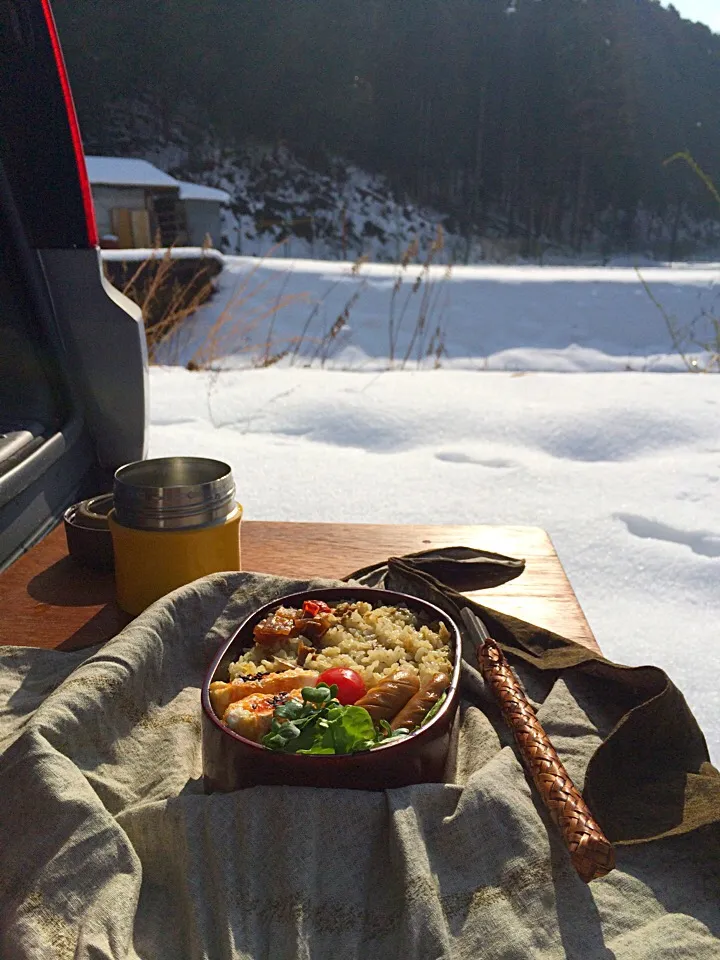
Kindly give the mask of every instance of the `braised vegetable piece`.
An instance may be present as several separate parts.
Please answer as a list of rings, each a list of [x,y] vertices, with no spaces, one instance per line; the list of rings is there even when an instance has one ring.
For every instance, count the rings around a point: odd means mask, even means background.
[[[256,693],[229,705],[223,717],[224,722],[236,733],[248,739],[259,743],[270,730],[273,722],[274,711],[279,707],[293,701],[302,701],[302,694],[299,688],[288,692],[275,694],[266,694]]]
[[[295,620],[291,614],[279,609],[255,625],[253,632],[256,644],[264,646],[276,644],[281,644],[290,637],[295,625]]]
[[[382,720],[391,721],[402,709],[405,705],[419,690],[419,681],[416,673],[406,668],[401,667],[391,675],[369,690],[355,705],[366,709],[375,724]]]
[[[400,728],[412,730],[420,726],[430,711],[443,695],[450,684],[450,678],[443,672],[434,673],[417,693],[409,700],[391,722],[391,729],[394,731]]]
[[[297,651],[297,662],[302,667],[309,656],[314,654],[317,652],[314,646],[306,644],[301,637]]]
[[[305,601],[301,612],[280,608],[257,624],[253,630],[256,645],[265,646],[282,645],[287,639],[303,636],[311,640],[319,639],[327,632],[331,625],[329,616],[331,609],[323,601]]]
[[[304,616],[295,619],[292,631],[290,637],[302,636],[312,640],[320,639],[327,632],[331,625],[327,616],[320,613],[313,617]]]
[[[296,667],[285,671],[263,674],[256,678],[236,679],[229,683],[217,681],[210,684],[209,692],[211,703],[216,714],[222,718],[230,704],[236,702],[254,694],[275,694],[287,692],[296,689],[313,686],[318,682],[318,671],[306,670]]]

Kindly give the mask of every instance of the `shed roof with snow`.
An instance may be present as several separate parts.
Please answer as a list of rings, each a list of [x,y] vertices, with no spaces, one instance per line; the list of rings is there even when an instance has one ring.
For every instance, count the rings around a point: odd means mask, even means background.
[[[178,188],[179,184],[177,180],[162,171],[147,161],[130,158],[95,156],[86,156],[88,176],[91,184],[98,185],[150,188]]]
[[[211,201],[226,204],[230,202],[230,195],[225,191],[203,185],[182,181],[178,181],[180,188],[180,199],[184,201],[189,200]]]

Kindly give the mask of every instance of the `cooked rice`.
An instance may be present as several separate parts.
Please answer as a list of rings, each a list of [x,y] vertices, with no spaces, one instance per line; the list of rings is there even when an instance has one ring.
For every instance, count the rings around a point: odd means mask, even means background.
[[[421,680],[430,674],[440,671],[452,674],[449,643],[450,635],[444,623],[428,624],[407,608],[386,606],[374,608],[368,602],[356,602],[351,604],[341,604],[329,617],[332,625],[321,639],[313,642],[318,652],[307,657],[303,667],[320,671],[335,667],[348,667],[360,674],[367,688],[375,685],[402,665],[417,670]],[[229,667],[230,679],[285,669],[289,663],[295,665],[300,638],[287,640],[282,648],[256,645]],[[298,612],[283,608],[278,609],[293,614]]]

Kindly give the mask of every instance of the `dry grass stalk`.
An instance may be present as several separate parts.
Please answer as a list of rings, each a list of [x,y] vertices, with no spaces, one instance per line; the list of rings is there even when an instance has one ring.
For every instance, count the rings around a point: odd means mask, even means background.
[[[403,297],[401,290],[412,262],[419,250],[418,240],[414,239],[406,248],[400,260],[391,295],[388,320],[389,368],[393,368],[397,355],[398,338],[411,302],[420,294],[420,300],[415,326],[407,348],[399,363],[399,369],[404,369],[414,352],[419,366],[426,358],[435,357],[435,367],[441,366],[442,357],[447,355],[445,336],[441,323],[437,323],[429,343],[426,342],[442,291],[452,273],[452,264],[448,264],[440,281],[433,280],[432,270],[433,262],[444,246],[444,235],[442,227],[438,226],[435,237],[426,255],[419,272]],[[310,340],[316,344],[314,352],[308,357],[307,366],[318,360],[323,368],[329,359],[332,345],[343,330],[349,325],[351,312],[368,283],[365,279],[351,295],[331,326],[319,340],[307,336],[310,325],[327,299],[336,289],[341,281],[332,284],[313,306],[298,337],[291,355],[291,365],[295,364],[302,348]],[[366,255],[355,260],[350,272],[357,277],[368,259]]]
[[[247,353],[253,350],[251,337],[265,320],[291,304],[305,298],[301,294],[283,296],[268,307],[255,307],[252,302],[267,286],[267,280],[252,288],[243,290],[232,298],[221,312],[208,333],[204,342],[193,354],[190,361],[196,369],[208,369],[221,358],[230,354]],[[260,365],[269,365],[270,351],[266,349],[265,353],[259,360]],[[296,338],[289,338],[287,343],[293,343]]]
[[[703,309],[698,316],[688,324],[681,326],[676,317],[668,312],[655,295],[637,267],[636,272],[648,297],[661,314],[671,339],[673,348],[689,372],[720,372],[720,318],[711,312]],[[695,160],[688,150],[673,155],[663,162],[665,166],[681,161],[687,164],[700,180],[720,207],[720,193],[710,177]],[[709,340],[706,336],[697,337],[696,325],[703,320],[709,325],[711,333]],[[696,360],[688,355],[688,348],[702,351],[706,356],[702,366]]]
[[[309,327],[329,297],[344,280],[338,279],[313,305],[298,336],[279,338],[275,335],[275,323],[280,311],[307,298],[307,294],[285,294],[291,272],[286,273],[274,299],[269,303],[266,294],[272,278],[257,280],[257,273],[264,261],[264,256],[239,280],[229,299],[185,365],[192,370],[221,370],[221,359],[231,354],[253,354],[252,366],[270,367],[289,357],[293,366],[305,345],[312,343],[314,349],[307,359],[308,366],[319,360],[322,368],[329,360],[333,344],[350,323],[351,313],[368,284],[367,278],[356,286],[332,324],[320,338],[308,336]],[[434,357],[434,366],[438,368],[447,352],[442,322],[433,322],[443,288],[451,276],[452,264],[447,265],[441,280],[433,280],[433,261],[444,246],[443,230],[439,228],[414,280],[406,275],[420,247],[417,240],[411,241],[400,259],[391,297],[388,325],[390,350],[389,369],[393,367],[397,357],[398,338],[411,303],[420,295],[414,330],[398,366],[403,369],[414,354],[418,364]],[[159,263],[156,252],[140,265],[124,289],[131,297],[152,261],[158,265],[147,289],[146,304],[163,294],[167,302],[166,314],[147,331],[150,360],[155,363],[161,344],[164,362],[178,362],[181,355],[186,355],[195,327],[186,322],[212,292],[212,280],[197,283],[201,266],[191,282],[197,287],[188,293],[189,285],[175,284],[168,292],[167,285],[171,282],[172,248],[164,251]],[[356,259],[350,271],[352,277],[358,277],[369,258],[364,254]],[[256,332],[269,319],[269,324],[259,353]],[[281,244],[270,250],[266,256],[271,256]]]
[[[272,366],[278,363],[284,359],[289,355],[289,349],[285,349],[275,353],[263,356],[260,362],[255,365],[265,368]]]
[[[212,279],[207,275],[206,265],[201,261],[188,281],[180,282],[174,276],[173,246],[164,250],[162,257],[158,258],[160,241],[158,236],[153,252],[141,262],[122,288],[122,292],[141,307],[146,334],[150,363],[156,362],[158,347],[180,328],[186,319],[211,297],[213,289]],[[151,266],[155,270],[147,279]]]
[[[320,299],[315,302],[306,319],[303,327],[299,335],[296,339],[291,358],[290,365],[294,366],[301,348],[307,341],[307,335],[311,324],[328,298],[341,284],[343,280],[336,280],[326,291]],[[369,261],[368,255],[362,255],[355,260],[351,269],[351,275],[355,277],[359,276],[363,266]],[[359,298],[359,294],[351,296],[340,316],[346,314],[345,326],[349,318],[349,309]],[[330,332],[321,339],[320,344],[324,342]],[[362,290],[366,285],[366,281],[361,286]],[[313,358],[317,357],[317,351]],[[335,336],[341,331],[338,330]]]
[[[433,298],[437,284],[432,280],[431,267],[434,257],[444,249],[444,233],[441,225],[438,225],[435,238],[422,265],[422,269],[413,286],[411,293],[415,294],[422,288],[421,300],[415,327],[402,362],[403,368],[411,357],[414,346],[418,344],[417,358],[419,364],[423,354],[423,346],[429,319],[432,314],[432,309],[437,301],[437,295]],[[449,279],[451,274],[451,265],[448,265],[443,277],[443,283]]]
[[[448,356],[447,350],[445,344],[445,332],[438,324],[431,338],[425,353],[426,358],[434,357],[434,368],[437,369],[441,367],[442,356]]]
[[[351,296],[329,330],[321,340],[312,359],[321,358],[321,366],[324,367],[329,355],[331,346],[340,333],[349,324],[350,311],[360,297],[362,292],[366,285],[367,281],[364,281],[359,287]]]
[[[409,265],[417,255],[419,248],[418,239],[414,238],[401,256],[398,271],[391,295],[388,332],[389,336],[389,361],[391,368],[394,361],[397,338],[409,297],[406,298],[399,320],[396,321],[395,312],[396,300],[402,286],[405,274]]]
[[[260,364],[262,366],[269,366],[283,358],[278,354],[272,353],[275,322],[280,308],[280,304],[285,292],[292,271],[290,269],[285,275],[277,296],[275,304],[275,309],[271,317],[267,333],[265,345],[265,351]],[[288,351],[283,351],[284,356]]]
[[[288,278],[284,282],[283,286],[274,301],[269,305],[259,299],[269,285],[269,279],[253,282],[256,275],[266,259],[282,246],[284,242],[280,242],[254,264],[251,270],[239,280],[231,298],[222,310],[209,330],[202,345],[194,352],[190,360],[195,370],[209,369],[222,358],[230,354],[251,353],[254,348],[251,337],[265,320],[271,318],[273,328],[275,318],[279,312],[292,304],[308,300],[306,294],[283,294]],[[297,338],[285,338],[283,350],[276,350],[278,341],[270,334],[266,337],[264,353],[254,361],[257,366],[269,366],[277,362],[296,344]]]

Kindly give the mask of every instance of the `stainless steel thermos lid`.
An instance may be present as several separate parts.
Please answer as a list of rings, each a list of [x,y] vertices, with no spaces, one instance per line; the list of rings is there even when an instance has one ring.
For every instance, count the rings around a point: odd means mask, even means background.
[[[231,467],[222,461],[194,457],[179,456],[139,461],[127,464],[115,472],[113,494],[116,519],[123,526],[137,529],[160,530],[173,530],[197,528],[223,522],[234,510],[236,489]]]

